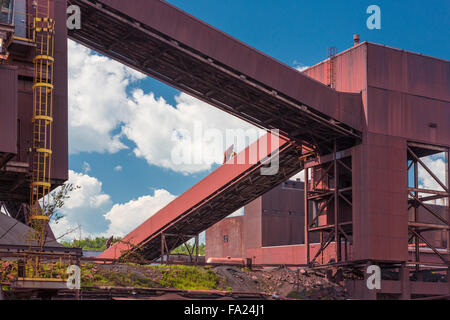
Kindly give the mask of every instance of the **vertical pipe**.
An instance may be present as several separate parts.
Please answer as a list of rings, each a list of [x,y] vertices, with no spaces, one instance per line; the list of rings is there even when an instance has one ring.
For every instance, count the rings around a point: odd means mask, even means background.
[[[198,233],[195,237],[195,243],[196,253],[195,262],[196,266],[198,264],[199,256],[199,236]]]
[[[336,141],[335,139],[334,142],[333,150],[334,172],[334,231],[336,251],[336,262],[341,261],[341,252],[339,228],[338,213],[339,192],[338,185],[338,167],[336,155],[337,150]]]
[[[309,221],[308,190],[309,189],[308,182],[308,167],[307,169],[305,165],[304,172],[304,204],[305,224],[304,228],[305,230],[304,239],[306,250],[306,263],[309,264],[310,262],[310,256],[309,235]]]
[[[348,241],[346,236],[345,239],[345,261],[348,261]]]
[[[161,233],[161,265],[164,264],[164,245],[165,239],[163,238],[165,238],[163,233]]]
[[[415,261],[418,262],[420,261],[420,254],[419,239],[417,236],[414,238],[415,244]],[[414,166],[413,164],[414,170],[414,188],[417,189],[418,187],[418,163],[415,159],[414,162]],[[415,204],[414,209],[414,222],[418,222],[418,208]],[[416,268],[417,277],[419,277],[420,269],[420,265],[416,263],[415,270]],[[417,197],[419,197],[419,193],[417,191],[413,194]]]
[[[411,292],[409,276],[409,271],[408,267],[404,264],[401,265],[400,272],[401,292],[401,300],[410,300],[411,298]]]

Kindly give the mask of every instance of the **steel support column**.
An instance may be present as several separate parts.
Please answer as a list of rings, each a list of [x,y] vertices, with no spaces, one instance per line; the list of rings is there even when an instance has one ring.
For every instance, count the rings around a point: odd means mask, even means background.
[[[341,248],[340,241],[339,220],[338,212],[339,208],[339,189],[338,166],[336,156],[337,149],[336,148],[336,140],[334,141],[333,152],[334,174],[334,230],[336,249],[336,261],[341,261]]]
[[[309,232],[309,214],[308,191],[309,187],[308,174],[309,168],[305,167],[304,172],[304,208],[305,220],[305,224],[304,229],[305,227],[305,232],[304,236],[306,249],[306,263],[309,264],[310,262],[310,253]]]
[[[409,268],[404,264],[402,264],[399,271],[399,279],[401,283],[401,300],[410,300],[411,298],[411,285],[409,277]]]
[[[447,254],[450,254],[450,245],[448,240],[450,236],[449,202],[448,200],[450,196],[449,185],[448,168],[446,168],[445,180],[441,181],[433,171],[419,158],[422,157],[444,152],[447,159],[447,167],[449,166],[448,162],[449,148],[444,148],[422,144],[412,143],[408,143],[407,150],[407,160],[412,162],[407,166],[408,170],[413,167],[413,189],[408,183],[408,196],[409,208],[413,208],[413,215],[408,222],[408,229],[410,234],[410,238],[409,242],[413,241],[414,248],[415,272],[420,281],[420,267],[421,253],[420,246],[422,242],[435,253],[444,264],[448,266],[450,262],[435,246],[432,242],[428,241],[421,233],[432,231],[439,232],[446,229],[447,245],[446,243]],[[423,168],[435,181],[444,191],[419,188],[419,171],[418,169],[419,163]],[[442,199],[447,202],[446,205],[447,209],[444,215],[438,213],[431,206],[426,204],[427,201],[433,200]],[[439,220],[441,224],[433,223],[426,223],[419,221],[419,207],[423,208],[425,213],[432,215],[435,219]],[[432,195],[424,197],[420,195],[423,193]]]

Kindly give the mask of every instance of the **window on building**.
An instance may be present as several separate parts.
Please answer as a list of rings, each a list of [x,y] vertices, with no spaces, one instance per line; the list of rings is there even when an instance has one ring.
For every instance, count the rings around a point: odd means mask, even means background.
[[[229,241],[228,236],[228,235],[224,235],[224,243],[228,243],[228,239]]]
[[[8,25],[12,23],[12,0],[0,0],[0,23],[2,24],[6,24]]]

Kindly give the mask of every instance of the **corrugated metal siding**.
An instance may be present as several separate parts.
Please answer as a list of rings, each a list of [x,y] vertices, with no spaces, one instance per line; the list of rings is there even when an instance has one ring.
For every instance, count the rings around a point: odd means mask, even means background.
[[[354,148],[353,153],[353,231],[354,259],[375,259],[391,261],[406,261],[407,257],[408,231],[407,225],[408,221],[407,208],[407,177],[406,140],[401,138],[373,134],[369,133],[363,136],[363,144]]]
[[[67,0],[55,0],[55,27],[56,31],[55,40],[54,90],[54,107],[53,112],[54,119],[53,140],[52,179],[63,180],[68,180],[68,73],[67,39],[66,14]]]
[[[262,196],[262,225],[262,246],[274,246],[299,244],[304,243],[304,191],[302,182],[288,181]]]
[[[17,69],[13,67],[9,67],[5,65],[0,65],[0,138],[0,152],[9,153],[17,153],[17,77]]]
[[[243,245],[244,241],[243,216],[227,218],[218,223],[206,231],[206,242],[205,251],[206,259],[213,257],[224,257],[241,258],[244,256]],[[227,242],[224,241],[224,236],[227,236]]]

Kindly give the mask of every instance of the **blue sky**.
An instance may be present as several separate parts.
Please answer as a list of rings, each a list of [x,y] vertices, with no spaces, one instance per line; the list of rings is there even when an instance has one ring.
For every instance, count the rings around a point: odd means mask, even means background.
[[[168,153],[165,149],[170,141],[170,135],[163,132],[164,126],[189,126],[189,119],[196,119],[206,125],[215,121],[225,126],[238,127],[247,125],[222,115],[211,107],[204,105],[153,79],[140,75],[89,51],[81,46],[69,43],[69,95],[70,149],[69,164],[73,181],[81,184],[88,183],[85,194],[76,197],[66,210],[67,220],[59,225],[59,231],[81,224],[87,234],[126,233],[133,226],[120,227],[118,218],[123,210],[129,214],[146,208],[137,220],[129,219],[137,223],[210,173],[218,164],[213,162],[195,169],[187,168],[182,172],[176,170],[165,162]],[[335,46],[339,52],[352,46],[353,34],[359,33],[362,41],[366,40],[449,60],[450,50],[450,2],[446,0],[416,1],[308,1],[230,0],[226,1],[200,0],[170,0],[168,2],[254,47],[293,67],[311,66],[326,58],[328,47]],[[369,30],[366,26],[366,8],[374,3],[381,8],[381,30]],[[90,201],[98,198],[90,207],[75,201]],[[93,74],[85,75],[90,66],[95,66]],[[179,111],[172,116],[166,116],[174,110]],[[144,123],[144,117],[153,119]],[[203,115],[198,120],[195,113]],[[135,112],[133,117],[126,114]],[[149,134],[146,129],[154,130]]]

